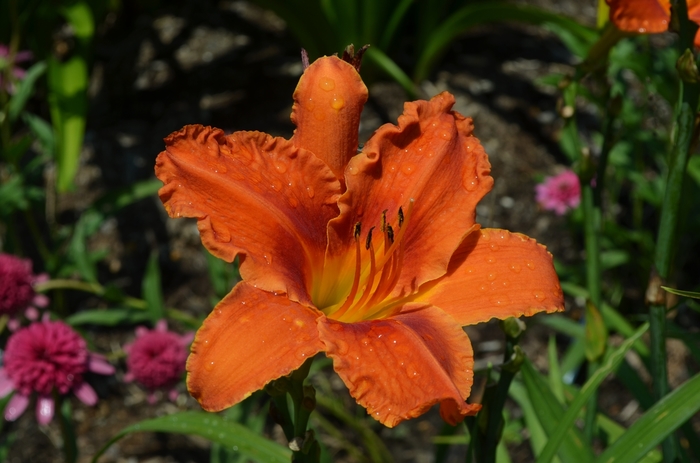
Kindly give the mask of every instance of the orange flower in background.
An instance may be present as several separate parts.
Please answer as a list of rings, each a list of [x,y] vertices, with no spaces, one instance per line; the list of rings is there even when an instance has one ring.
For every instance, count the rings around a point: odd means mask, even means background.
[[[216,306],[197,333],[187,365],[189,390],[206,410],[217,411],[237,403],[272,380],[288,374],[318,352],[324,351],[354,398],[376,419],[389,427],[419,415],[438,402],[443,419],[454,425],[481,407],[467,402],[473,379],[473,351],[462,326],[499,318],[562,310],[564,298],[548,251],[530,238],[504,230],[482,229],[475,222],[475,206],[493,186],[487,154],[473,134],[473,120],[451,110],[455,97],[445,92],[428,101],[407,102],[397,125],[382,125],[357,155],[359,120],[368,92],[354,66],[336,57],[323,57],[306,68],[296,89],[291,119],[298,126],[290,141],[258,132],[236,132],[227,136],[219,129],[191,124],[165,138],[166,148],[157,158],[156,175],[165,185],[158,193],[171,217],[196,217],[203,243],[213,255],[230,262],[239,254],[242,281]]]
[[[610,8],[610,19],[618,29],[627,32],[632,32],[641,34],[666,32],[669,28],[671,8],[670,0],[605,0]],[[687,0],[689,19],[694,22],[700,24],[700,0]],[[696,47],[700,47],[700,30],[695,37],[694,43]]]

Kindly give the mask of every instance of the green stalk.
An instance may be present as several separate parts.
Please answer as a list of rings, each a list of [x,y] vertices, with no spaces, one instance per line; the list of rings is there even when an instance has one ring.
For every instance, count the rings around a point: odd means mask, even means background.
[[[482,411],[486,416],[485,435],[480,435],[477,439],[483,444],[475,449],[479,463],[495,463],[497,446],[502,435],[503,425],[503,410],[512,380],[519,371],[525,356],[517,343],[525,328],[524,322],[514,318],[510,318],[500,323],[506,335],[506,348],[504,354],[504,361],[496,387]],[[477,430],[479,434],[483,432],[482,427],[478,425]],[[480,414],[476,421],[482,421],[482,414]]]
[[[653,382],[653,395],[657,402],[669,392],[666,361],[666,307],[665,292],[659,287],[667,282],[670,275],[674,255],[683,186],[690,151],[695,136],[695,119],[698,106],[699,88],[697,81],[697,71],[695,67],[695,79],[688,74],[696,65],[692,52],[694,35],[698,27],[689,21],[686,0],[674,1],[672,24],[677,25],[680,34],[679,47],[681,58],[677,65],[681,78],[675,132],[676,136],[669,155],[666,188],[662,204],[655,254],[654,267],[646,295],[649,306],[650,338],[650,359]],[[678,448],[674,437],[670,436],[662,442],[664,462],[670,463],[675,460]]]

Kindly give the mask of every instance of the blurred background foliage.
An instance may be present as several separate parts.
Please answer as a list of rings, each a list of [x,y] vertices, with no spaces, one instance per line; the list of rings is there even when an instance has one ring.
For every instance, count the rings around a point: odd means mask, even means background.
[[[554,34],[570,54],[573,72],[552,72],[536,81],[557,96],[556,159],[579,175],[582,192],[581,205],[568,213],[561,226],[573,237],[571,258],[554,257],[571,313],[538,318],[537,323],[551,328],[547,354],[547,372],[543,374],[519,350],[520,334],[506,331],[504,360],[476,372],[485,388],[483,413],[458,428],[445,426],[434,440],[434,461],[448,461],[450,447],[470,444],[466,460],[509,462],[508,447],[527,441],[537,461],[700,461],[697,413],[700,408],[699,272],[700,238],[700,159],[697,153],[697,69],[677,71],[680,55],[690,49],[692,64],[698,59],[689,34],[656,36],[623,33],[608,22],[607,4],[599,2],[598,24],[588,24],[526,2],[423,0],[255,0],[251,3],[272,11],[294,41],[307,50],[311,59],[342,51],[349,44],[369,46],[361,72],[368,84],[389,80],[397,82],[409,98],[431,96],[436,68],[450,61],[454,43],[473,28],[498,22],[527,24]],[[173,251],[149,236],[130,287],[109,276],[108,247],[89,244],[109,220],[140,201],[152,199],[161,183],[151,179],[125,180],[116,188],[103,188],[86,206],[58,216],[57,202],[75,189],[90,111],[90,87],[97,38],[109,17],[133,18],[168,10],[169,2],[0,0],[0,42],[7,45],[7,55],[0,57],[0,223],[1,252],[32,257],[36,268],[46,271],[52,278],[36,288],[52,297],[51,313],[86,332],[170,319],[184,329],[197,329],[203,316],[165,303],[162,271]],[[215,416],[190,411],[129,426],[114,438],[145,430],[196,434],[212,441],[211,462],[289,460],[290,450],[260,435],[266,432],[267,396],[261,392],[223,414]],[[319,393],[311,428],[336,440],[332,452],[324,447],[322,459],[330,462],[339,453],[353,461],[392,461],[392,457],[377,426],[333,392],[329,361],[318,359],[311,371],[311,382]],[[602,380],[612,374],[640,408],[637,420],[627,428],[607,413],[596,399]],[[211,305],[223,298],[238,279],[237,264],[226,264],[201,250],[212,290]],[[687,381],[671,390],[666,382],[666,340],[679,339],[692,359],[682,367]],[[75,310],[75,291],[96,296],[102,303]],[[184,27],[169,40],[183,44],[194,31]],[[16,55],[30,50],[32,61],[15,62]],[[664,296],[662,285],[687,291]],[[692,23],[681,15],[675,24],[692,29]],[[20,78],[14,75],[16,65],[27,72]],[[211,426],[220,426],[227,431],[210,433]],[[2,441],[4,456],[12,439]],[[159,140],[166,132],[148,135]]]

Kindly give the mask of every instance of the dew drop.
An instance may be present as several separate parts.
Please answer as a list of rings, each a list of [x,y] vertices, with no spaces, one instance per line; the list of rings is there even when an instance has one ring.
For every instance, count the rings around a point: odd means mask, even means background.
[[[497,275],[495,272],[492,272],[488,274],[487,279],[490,281],[494,281],[496,279]]]
[[[510,302],[508,297],[504,295],[501,295],[493,297],[490,300],[491,303],[499,307],[501,307],[509,303]]]
[[[406,175],[410,175],[414,173],[416,169],[415,165],[414,165],[410,163],[405,163],[401,165],[401,171]]]
[[[298,205],[298,200],[295,198],[291,196],[288,199],[288,201],[290,205],[292,208],[296,208]]]
[[[263,256],[267,264],[270,265],[271,263],[272,258],[265,254],[264,256]]]
[[[482,284],[479,289],[482,291],[484,291],[488,290],[488,286],[484,284]]]
[[[335,110],[338,111],[341,109],[345,106],[345,102],[343,98],[339,97],[334,97],[331,103],[331,107]]]
[[[276,191],[280,191],[282,188],[282,184],[279,180],[275,179],[273,179],[271,185],[270,185],[272,189]]]
[[[528,261],[526,264],[527,267],[531,270],[535,270],[535,263],[532,261]]]
[[[354,176],[359,174],[359,169],[357,166],[353,165],[349,166],[348,167],[348,172],[352,175]]]
[[[370,342],[370,339],[368,338],[363,338],[362,341],[361,341],[364,346],[369,346]]]
[[[490,243],[489,247],[491,251],[497,251],[499,248],[498,244],[493,242],[491,243]]]
[[[492,256],[491,256],[487,259],[487,263],[492,264],[496,263],[496,259]]]
[[[426,155],[429,159],[430,158],[434,157],[435,153],[434,151],[430,150],[429,149],[426,153]]]
[[[478,184],[478,177],[474,177],[473,179],[466,179],[464,182],[464,188],[468,191],[473,191],[477,188]]]
[[[452,134],[446,131],[440,134],[441,138],[445,140],[449,140],[452,138]]]
[[[326,91],[330,91],[334,89],[335,87],[335,83],[333,79],[326,77],[322,77],[319,81],[319,87],[322,89]]]
[[[481,233],[481,239],[484,241],[489,241],[490,239],[490,235],[486,232],[482,230]]]
[[[206,371],[211,371],[213,369],[214,365],[214,361],[210,361],[212,362],[206,363],[204,367]]]
[[[535,291],[533,294],[536,301],[541,302],[545,300],[546,298],[546,296],[544,292],[540,291]]]
[[[313,187],[309,186],[307,186],[306,189],[307,195],[310,197],[308,198],[313,198],[315,194]]]
[[[287,170],[287,166],[284,162],[276,161],[272,163],[277,171],[277,172],[281,173],[285,173]]]
[[[521,265],[516,263],[511,263],[510,266],[510,270],[514,272],[515,273],[520,273],[521,269]]]

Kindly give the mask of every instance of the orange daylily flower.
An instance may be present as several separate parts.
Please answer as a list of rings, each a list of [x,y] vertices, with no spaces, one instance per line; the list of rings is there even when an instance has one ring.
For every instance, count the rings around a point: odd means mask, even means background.
[[[382,125],[357,155],[359,119],[368,92],[354,66],[336,57],[323,57],[306,68],[296,89],[291,119],[298,126],[290,141],[258,132],[236,132],[227,136],[219,129],[191,124],[165,138],[166,148],[157,158],[156,174],[165,185],[158,193],[171,217],[197,217],[202,242],[213,255],[230,262],[239,254],[242,281],[216,306],[197,333],[187,365],[189,391],[206,410],[217,411],[237,403],[272,380],[287,375],[321,350],[333,359],[335,369],[355,399],[376,419],[389,427],[419,415],[438,402],[442,417],[452,425],[477,412],[481,405],[466,403],[473,380],[473,350],[462,326],[499,318],[562,310],[564,298],[548,251],[529,237],[504,230],[482,229],[475,222],[475,205],[493,186],[487,154],[473,134],[473,120],[451,110],[455,97],[445,92],[428,101],[407,102],[397,125]]]
[[[623,31],[643,34],[648,33],[659,33],[667,31],[670,23],[670,0],[605,0],[610,8],[610,19],[618,29]],[[688,12],[689,19],[700,25],[700,0],[687,0]],[[700,47],[700,30],[695,35],[694,43],[696,47]]]

